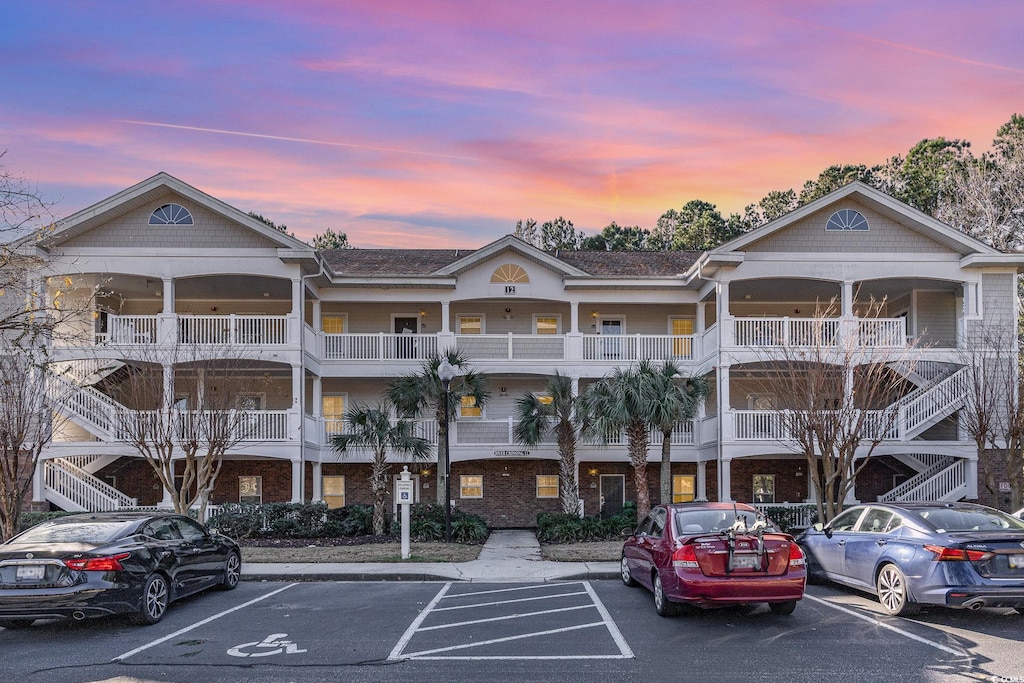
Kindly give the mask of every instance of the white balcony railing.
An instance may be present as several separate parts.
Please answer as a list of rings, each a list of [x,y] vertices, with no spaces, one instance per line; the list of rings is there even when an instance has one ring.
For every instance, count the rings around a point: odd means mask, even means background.
[[[381,361],[392,360],[423,360],[438,352],[437,335],[370,333],[346,333],[344,334],[323,334],[323,360]]]
[[[183,344],[210,345],[283,345],[288,343],[288,316],[232,315],[215,316],[178,316],[177,341]]]
[[[855,335],[853,340],[858,346],[900,348],[907,345],[905,318],[884,319],[880,318],[861,319],[855,318],[762,318],[752,317],[748,318],[733,318],[733,341],[736,346],[767,348],[788,346],[809,347],[833,347],[843,343],[844,335]]]
[[[638,361],[643,359],[687,361],[694,359],[695,335],[648,335],[638,334],[636,335],[583,335],[583,360],[593,361],[624,362]]]

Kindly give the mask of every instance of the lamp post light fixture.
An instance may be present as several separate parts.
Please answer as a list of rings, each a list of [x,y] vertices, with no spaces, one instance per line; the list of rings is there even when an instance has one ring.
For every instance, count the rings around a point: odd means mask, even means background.
[[[450,454],[449,441],[449,415],[451,395],[450,390],[451,382],[456,373],[454,366],[449,362],[447,358],[443,358],[437,369],[437,374],[442,384],[444,404],[442,430],[444,441],[444,467],[445,489],[445,542],[450,544],[452,539],[451,516]]]

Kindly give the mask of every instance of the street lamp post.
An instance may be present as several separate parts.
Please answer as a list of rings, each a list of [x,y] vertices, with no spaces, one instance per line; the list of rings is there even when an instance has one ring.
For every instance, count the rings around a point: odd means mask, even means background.
[[[443,392],[443,416],[442,431],[444,439],[444,466],[445,488],[445,543],[451,543],[452,538],[451,517],[450,455],[449,438],[450,384],[456,373],[454,367],[447,358],[443,358],[437,369],[437,374],[442,384]]]

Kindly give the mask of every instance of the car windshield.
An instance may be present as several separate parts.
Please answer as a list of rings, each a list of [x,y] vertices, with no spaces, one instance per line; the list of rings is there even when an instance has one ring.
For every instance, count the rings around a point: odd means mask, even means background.
[[[57,521],[43,523],[27,531],[12,541],[23,544],[32,543],[86,543],[101,544],[109,542],[120,535],[129,527],[136,523],[132,521],[90,522],[80,523],[62,523]]]
[[[941,508],[926,510],[919,513],[938,533],[952,532],[1013,530],[1024,531],[1024,521],[1017,519],[999,511],[971,508]]]
[[[676,511],[674,518],[677,534],[712,533],[723,531],[733,526],[738,517],[742,519],[748,529],[752,528],[758,517],[756,512],[744,510],[718,509],[703,509],[699,510],[684,510]],[[769,520],[767,530],[775,531],[777,530]]]

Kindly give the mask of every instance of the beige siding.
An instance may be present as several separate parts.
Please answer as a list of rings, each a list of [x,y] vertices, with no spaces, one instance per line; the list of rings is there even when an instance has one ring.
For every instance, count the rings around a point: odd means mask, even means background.
[[[956,346],[956,299],[954,294],[950,292],[921,291],[916,294],[916,311],[917,329],[920,336],[922,345],[927,346],[950,348]]]
[[[145,208],[132,211],[116,218],[95,229],[69,240],[63,245],[65,249],[80,248],[221,248],[241,249],[275,247],[275,244],[249,229],[183,199],[169,196]],[[148,225],[149,218],[153,210],[166,203],[179,203],[192,213],[195,225]]]
[[[746,251],[777,252],[855,253],[876,252],[900,253],[915,252],[940,253],[949,252],[948,248],[897,222],[854,201],[847,200],[817,212],[779,232],[773,234],[750,245]],[[845,208],[856,209],[868,220],[869,230],[856,232],[825,231],[825,225],[829,217],[836,211]]]

